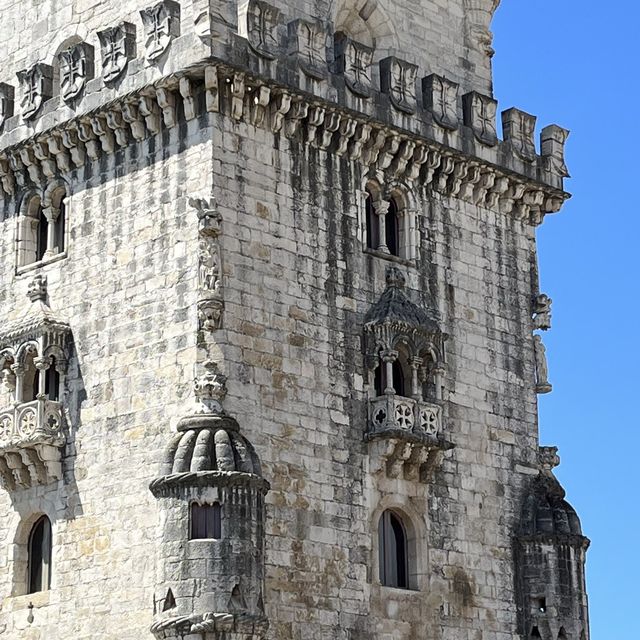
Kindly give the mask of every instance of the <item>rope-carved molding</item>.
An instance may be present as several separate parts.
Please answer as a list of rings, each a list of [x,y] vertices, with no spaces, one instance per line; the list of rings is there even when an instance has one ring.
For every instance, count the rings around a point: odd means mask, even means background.
[[[537,156],[534,140],[535,117],[513,108],[502,114],[504,142],[497,139],[495,100],[473,91],[460,97],[457,83],[436,74],[418,80],[417,66],[393,56],[380,61],[380,89],[372,87],[372,49],[337,33],[331,63],[326,54],[327,32],[321,23],[295,20],[281,38],[282,14],[261,0],[249,0],[240,13],[240,26],[228,38],[234,51],[231,62],[199,55],[199,63],[182,60],[171,68],[179,70],[159,78],[159,69],[146,69],[147,73],[131,73],[135,27],[128,22],[100,34],[109,53],[113,78],[84,82],[82,76],[93,77],[93,58],[88,48],[75,45],[74,55],[63,56],[64,87],[82,88],[84,98],[51,110],[51,66],[40,64],[22,74],[22,111],[16,115],[15,90],[10,85],[0,84],[0,148],[0,195],[10,199],[30,182],[39,183],[82,166],[209,111],[271,131],[363,165],[366,170],[381,171],[392,180],[402,180],[427,187],[436,192],[539,224],[546,213],[558,211],[569,196],[562,189],[562,179],[568,175],[563,153],[568,132],[555,124],[541,131],[541,155]],[[172,53],[182,23],[178,3],[165,1],[143,14],[146,38],[145,60]],[[120,88],[106,87],[117,76]],[[93,104],[93,108],[82,112],[82,104]],[[39,111],[47,112],[39,123]],[[282,73],[282,66],[295,73]],[[177,54],[186,49],[175,46]],[[25,117],[34,121],[27,127]]]

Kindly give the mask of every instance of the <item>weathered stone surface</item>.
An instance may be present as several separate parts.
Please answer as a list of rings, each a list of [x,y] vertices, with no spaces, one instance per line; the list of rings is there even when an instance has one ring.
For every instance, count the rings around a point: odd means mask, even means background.
[[[552,462],[538,458],[537,392],[547,369],[531,330],[549,328],[548,308],[538,289],[535,226],[563,205],[567,130],[547,127],[537,156],[525,112],[512,112],[505,142],[496,139],[488,34],[496,0],[286,3],[134,0],[9,2],[3,5],[0,50],[0,327],[20,327],[35,274],[47,278],[46,307],[69,328],[61,408],[65,436],[34,456],[13,449],[0,456],[0,476],[8,480],[0,496],[0,632],[11,638],[138,638],[195,639],[351,640],[404,638],[514,640],[531,631],[521,605],[556,567],[562,540],[545,541],[534,578],[525,586],[517,573],[534,557],[523,537],[523,507]],[[96,49],[96,73],[69,102],[42,84],[28,97],[15,76],[81,41]],[[409,591],[380,583],[378,523],[385,509],[402,515],[408,535]],[[15,255],[22,230],[51,218],[51,188],[65,184],[63,250],[31,263]],[[26,596],[26,551],[30,527],[43,512],[53,521],[52,590]],[[189,507],[192,500],[227,503],[232,526],[222,541],[189,540]],[[550,589],[547,599],[559,596],[571,615],[554,619],[551,603],[544,633],[588,633],[585,604]],[[387,252],[368,247],[366,189],[384,216]],[[0,409],[13,407],[16,373],[2,343]],[[404,393],[389,385],[376,394],[376,368],[406,364]],[[571,564],[579,577],[586,542]],[[395,232],[403,249],[397,256],[388,251]]]

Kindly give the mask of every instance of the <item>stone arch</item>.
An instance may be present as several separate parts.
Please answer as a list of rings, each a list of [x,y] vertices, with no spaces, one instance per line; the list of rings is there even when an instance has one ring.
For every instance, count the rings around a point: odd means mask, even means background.
[[[427,550],[424,546],[427,539],[427,528],[424,520],[411,505],[410,500],[407,496],[393,495],[386,495],[381,499],[373,513],[370,522],[370,530],[373,538],[372,575],[375,582],[379,581],[380,571],[378,529],[379,522],[385,511],[390,511],[400,518],[403,524],[407,538],[408,566],[408,590],[422,590],[425,586],[425,577],[427,573]]]
[[[16,228],[17,262],[18,267],[29,265],[42,259],[46,250],[47,231],[47,222],[42,203],[42,194],[39,190],[31,189],[24,194],[20,202]]]
[[[51,526],[52,532],[51,548],[53,556],[53,526],[54,520],[47,511],[41,509],[30,513],[20,519],[16,528],[13,543],[13,552],[11,556],[12,570],[12,595],[17,596],[26,595],[29,590],[29,548],[31,535],[35,525],[43,518],[47,518]]]
[[[390,17],[381,5],[380,0],[338,0],[334,13],[334,23],[336,32],[343,32],[353,40],[374,48],[374,58],[379,59],[398,50],[398,38],[396,30]]]

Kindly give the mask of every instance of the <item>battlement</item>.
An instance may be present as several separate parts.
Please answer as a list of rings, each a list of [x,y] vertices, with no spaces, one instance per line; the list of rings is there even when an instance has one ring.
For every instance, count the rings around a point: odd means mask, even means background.
[[[416,64],[392,55],[373,62],[376,49],[341,32],[332,34],[325,23],[284,15],[280,9],[261,0],[220,4],[214,13],[209,2],[195,2],[188,6],[169,0],[141,10],[138,22],[121,22],[89,36],[100,39],[99,53],[86,41],[79,41],[59,53],[53,65],[38,63],[18,73],[19,85],[0,84],[0,180],[5,198],[12,199],[27,182],[70,172],[100,157],[211,111],[292,137],[341,157],[346,156],[393,178],[432,187],[437,191],[540,224],[546,213],[558,211],[567,196],[562,181],[568,174],[564,160],[564,145],[568,132],[554,125],[543,129],[539,154],[534,143],[535,117],[514,108],[502,113],[504,141],[497,139],[497,102],[490,96],[474,91],[463,92],[458,82],[436,74],[424,75]]]

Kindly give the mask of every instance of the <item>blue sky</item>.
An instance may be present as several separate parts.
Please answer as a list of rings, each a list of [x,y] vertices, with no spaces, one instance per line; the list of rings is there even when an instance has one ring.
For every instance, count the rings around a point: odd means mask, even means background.
[[[640,392],[640,350],[638,338],[639,289],[638,246],[640,219],[634,185],[640,184],[637,170],[640,110],[640,2],[629,0],[613,1],[610,12],[597,0],[502,0],[493,23],[495,95],[503,109],[515,106],[538,116],[538,128],[554,122],[572,131],[567,146],[567,161],[572,177],[564,185],[574,195],[559,214],[548,216],[538,232],[541,289],[553,298],[553,327],[545,336],[553,393],[540,397],[541,444],[558,445],[562,462],[557,474],[582,519],[583,529],[593,542],[588,554],[588,585],[593,640],[632,640],[640,637],[637,619],[640,567],[637,530],[640,526],[640,437],[638,413],[634,403]]]

